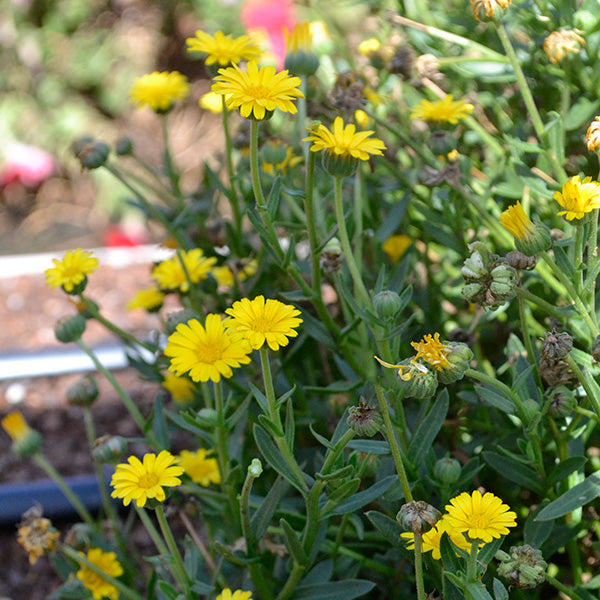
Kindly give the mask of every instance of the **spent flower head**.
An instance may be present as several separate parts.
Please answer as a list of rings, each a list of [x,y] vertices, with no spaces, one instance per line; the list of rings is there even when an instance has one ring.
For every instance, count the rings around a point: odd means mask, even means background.
[[[448,359],[448,355],[451,347],[439,339],[439,333],[436,332],[433,336],[430,334],[426,334],[420,342],[411,342],[411,346],[417,351],[416,359],[421,358],[435,369],[439,371],[453,367]]]
[[[221,477],[217,460],[216,458],[210,457],[211,451],[203,448],[201,448],[194,452],[186,450],[182,450],[178,457],[178,464],[184,468],[186,474],[196,483],[204,487],[208,486],[212,483],[217,484],[221,482]]]
[[[226,67],[238,63],[243,60],[255,60],[259,59],[262,53],[260,49],[248,35],[242,35],[237,38],[218,30],[213,36],[201,30],[196,30],[195,37],[186,39],[188,52],[198,52],[207,54],[205,61],[206,65],[210,65],[217,64],[222,67]]]
[[[574,53],[579,53],[581,47],[585,45],[585,39],[574,30],[564,30],[554,31],[547,36],[544,41],[543,48],[552,63],[559,63],[568,55]]]
[[[182,250],[174,256],[162,262],[155,266],[152,272],[152,278],[157,282],[161,289],[166,290],[175,289],[185,293],[189,292],[190,284],[195,284],[202,280],[206,279],[212,267],[218,260],[214,257],[206,257],[201,248],[196,248],[188,251]]]
[[[413,108],[409,116],[414,119],[422,119],[429,122],[440,123],[448,123],[454,125],[459,121],[467,117],[469,113],[473,111],[474,107],[463,99],[454,101],[452,95],[448,94],[442,100],[430,101],[423,99],[420,104]]]
[[[586,177],[582,182],[579,175],[572,177],[563,185],[562,190],[554,193],[553,197],[564,210],[558,212],[557,215],[565,215],[566,220],[580,219],[595,209],[600,208],[600,182],[593,181],[591,177]]]
[[[52,526],[52,524],[50,520],[42,516],[42,510],[37,506],[30,509],[24,513],[23,518],[19,526],[17,534],[17,541],[28,553],[30,564],[34,564],[41,556],[47,553],[55,551],[56,544],[61,534]]]
[[[52,259],[54,266],[45,271],[46,283],[50,288],[62,287],[68,293],[78,294],[82,292],[87,282],[87,275],[92,273],[98,268],[98,259],[92,256],[92,252],[85,251],[80,248],[67,251],[62,260]]]
[[[592,151],[597,149],[600,145],[600,116],[596,116],[593,121],[590,125],[586,133],[586,141],[588,150]]]
[[[77,578],[81,580],[83,584],[92,594],[95,600],[101,600],[108,598],[111,600],[117,600],[119,596],[119,592],[118,588],[108,581],[98,573],[84,564],[76,573]],[[117,559],[115,552],[105,552],[98,548],[93,548],[88,551],[86,556],[80,552],[80,556],[85,556],[87,560],[107,575],[114,578],[118,577],[124,573],[123,568]]]
[[[177,71],[169,72],[155,72],[147,74],[135,79],[130,91],[130,97],[132,102],[138,107],[148,106],[157,113],[164,113],[169,111],[172,107],[175,101],[185,99],[189,91],[189,83],[186,77]]]
[[[511,0],[471,0],[472,10],[474,16],[476,20],[483,21],[489,20],[493,18],[497,8],[506,9],[511,4]]]
[[[159,502],[165,501],[166,496],[164,487],[171,487],[181,485],[181,480],[177,477],[184,472],[183,467],[177,465],[176,459],[168,450],[163,450],[157,455],[150,453],[144,454],[142,462],[136,456],[131,456],[126,460],[129,462],[118,464],[112,477],[111,484],[114,489],[111,496],[123,499],[123,503],[127,507],[133,499],[139,507],[144,507],[148,499],[153,499]]]

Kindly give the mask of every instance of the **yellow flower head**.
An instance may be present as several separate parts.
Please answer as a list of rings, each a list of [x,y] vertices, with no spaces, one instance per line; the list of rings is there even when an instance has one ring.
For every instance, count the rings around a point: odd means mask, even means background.
[[[292,168],[302,161],[302,157],[295,155],[291,146],[287,146],[285,149],[285,156],[282,161],[277,163],[263,162],[262,165],[263,170],[269,175],[274,176],[278,173],[285,173],[288,168]]]
[[[432,551],[432,557],[436,560],[441,560],[441,554],[440,547],[442,534],[447,532],[451,540],[457,547],[466,550],[470,550],[471,545],[466,539],[462,533],[454,529],[450,524],[445,514],[437,522],[434,527],[422,534],[422,552]],[[414,550],[414,532],[401,533],[401,537],[408,541],[407,549]]]
[[[252,600],[252,592],[248,591],[243,591],[239,589],[233,592],[229,588],[225,588],[217,597],[216,600]]]
[[[383,155],[382,150],[386,148],[382,140],[370,137],[374,132],[370,130],[366,131],[356,132],[355,124],[349,124],[345,126],[342,117],[336,117],[333,126],[333,131],[320,124],[317,131],[303,140],[313,142],[310,150],[314,152],[322,150],[326,150],[330,153],[345,158],[351,157],[366,161],[369,159],[369,154],[378,155]]]
[[[203,31],[197,30],[194,38],[189,38],[186,40],[188,52],[199,52],[208,54],[205,60],[206,65],[211,65],[217,63],[222,67],[238,64],[241,60],[255,60],[259,59],[262,53],[260,49],[252,40],[248,35],[242,35],[235,38],[218,30],[213,36]]]
[[[392,262],[397,262],[404,254],[412,242],[412,240],[409,236],[398,234],[400,235],[392,235],[383,242],[382,247],[383,251],[387,254]]]
[[[1,422],[2,427],[14,442],[18,442],[26,438],[32,430],[25,419],[23,415],[20,411],[16,411],[9,414],[2,419]]]
[[[508,528],[516,526],[516,513],[510,510],[509,506],[503,503],[501,499],[489,492],[483,495],[476,489],[472,494],[464,492],[450,500],[450,504],[445,507],[447,514],[446,518],[450,527],[457,531],[466,533],[471,540],[482,540],[485,544],[510,532]]]
[[[417,353],[415,360],[421,358],[430,365],[439,371],[446,369],[451,369],[453,365],[447,358],[449,352],[452,348],[439,340],[439,333],[432,334],[425,335],[420,342],[410,342]]]
[[[432,122],[441,123],[457,124],[459,120],[466,118],[470,112],[472,112],[474,108],[472,104],[466,103],[463,99],[454,101],[452,95],[448,94],[441,100],[431,102],[424,99],[410,112],[410,117],[414,119],[421,119]]]
[[[385,361],[376,356],[373,357],[383,366],[389,368],[396,369],[398,377],[404,381],[411,381],[414,377],[425,376],[429,374],[429,369],[421,363],[417,361],[415,357],[400,364],[392,364]]]
[[[516,239],[521,240],[529,238],[535,233],[535,228],[533,222],[528,218],[519,201],[516,204],[509,207],[500,215],[499,219],[502,226],[510,232]]]
[[[288,337],[296,337],[298,333],[295,329],[303,320],[297,317],[302,313],[293,306],[285,304],[273,299],[265,299],[261,294],[251,301],[247,297],[234,303],[232,307],[224,311],[233,318],[227,320],[226,326],[242,336],[248,341],[253,349],[260,349],[266,342],[272,350],[277,351],[280,346],[286,346],[289,342]]]
[[[164,501],[166,497],[163,487],[169,487],[181,485],[181,480],[177,477],[184,472],[182,467],[177,465],[175,457],[169,451],[163,450],[157,455],[150,453],[144,455],[143,462],[134,456],[130,456],[127,463],[122,463],[117,466],[111,481],[113,488],[112,497],[122,498],[125,506],[128,506],[133,499],[139,507],[143,507],[148,499],[154,499],[160,502]]]
[[[233,265],[235,269],[235,274],[230,266],[224,265],[215,267],[211,270],[211,274],[215,279],[219,287],[229,288],[233,286],[237,278],[240,282],[244,281],[256,273],[258,266],[258,262],[254,259],[247,260],[242,262],[238,265]]]
[[[161,289],[167,290],[172,289],[179,290],[184,293],[189,291],[190,283],[195,284],[202,280],[207,278],[210,271],[217,260],[215,257],[205,257],[201,249],[198,248],[187,251],[182,251],[173,257],[158,264],[152,271],[152,278],[156,280]]]
[[[260,120],[270,117],[276,108],[285,112],[296,113],[297,109],[293,101],[299,97],[305,97],[298,87],[302,84],[300,78],[289,76],[287,70],[277,72],[274,66],[264,66],[259,68],[255,61],[250,61],[247,66],[247,73],[236,65],[219,70],[219,74],[212,87],[212,91],[225,96],[228,110],[239,108],[242,117]]]
[[[126,306],[127,310],[132,311],[140,308],[149,311],[155,311],[161,308],[165,298],[165,294],[155,285],[139,290],[127,304]]]
[[[86,275],[94,272],[98,266],[98,259],[92,256],[91,252],[84,251],[80,248],[67,251],[62,260],[51,259],[55,266],[45,271],[46,283],[50,288],[62,287],[68,293],[72,292],[75,288],[86,281]]]
[[[594,120],[590,125],[586,133],[586,137],[587,147],[589,151],[594,150],[600,147],[600,116],[596,116]]]
[[[480,21],[488,20],[493,18],[497,7],[505,9],[511,4],[511,0],[471,0],[473,16]]]
[[[28,552],[30,564],[34,564],[43,554],[50,552],[54,552],[60,534],[52,525],[51,520],[39,516],[29,519],[26,518],[20,525],[18,531],[17,542]]]
[[[581,219],[588,213],[595,209],[600,208],[600,183],[596,181],[592,181],[592,177],[586,177],[582,182],[579,176],[573,176],[563,186],[562,191],[553,193],[553,198],[565,209],[557,213],[559,215],[565,215],[566,219],[570,221],[574,219]]]
[[[209,91],[202,96],[199,101],[200,107],[213,113],[214,114],[219,114],[223,111],[222,100],[222,96],[211,91]]]
[[[178,457],[178,463],[184,468],[185,472],[194,482],[206,487],[212,483],[217,484],[221,482],[221,476],[216,458],[208,458],[207,455],[211,451],[201,448],[194,452],[183,450]]]
[[[167,112],[176,100],[182,100],[187,97],[189,90],[189,84],[187,78],[176,70],[172,72],[155,72],[141,76],[135,80],[130,91],[130,96],[131,100],[136,106],[141,107],[148,105],[156,112]]]
[[[188,372],[193,381],[205,382],[209,380],[216,382],[220,381],[221,376],[228,378],[233,375],[232,367],[236,368],[243,364],[247,364],[251,361],[249,355],[252,350],[248,342],[239,335],[235,335],[230,329],[226,329],[219,314],[208,314],[204,327],[196,318],[177,326],[176,331],[169,338],[164,354],[172,359],[170,367],[173,372],[180,375]]]
[[[169,372],[167,372],[163,380],[162,386],[170,393],[173,400],[177,403],[183,404],[191,401],[195,398],[196,386],[186,377],[182,377]]]
[[[381,42],[376,38],[371,38],[362,41],[358,46],[359,53],[367,57],[377,52],[381,47]]]
[[[111,600],[117,600],[119,596],[119,589],[110,583],[98,573],[87,566],[83,566],[76,573],[77,578],[81,580],[85,588],[91,591],[95,600],[101,600],[108,598]],[[80,552],[80,556],[85,556],[87,560],[107,575],[114,578],[118,577],[123,574],[123,568],[116,558],[115,552],[104,552],[98,548],[93,548],[88,551],[86,556]]]
[[[558,63],[563,60],[566,56],[572,53],[578,53],[585,44],[585,40],[579,34],[572,30],[562,30],[553,32],[546,37],[544,41],[543,48],[552,63]]]
[[[312,52],[313,43],[312,39],[311,24],[305,21],[296,24],[291,34],[286,27],[284,30],[286,45],[286,54],[296,53],[301,52],[308,53]]]

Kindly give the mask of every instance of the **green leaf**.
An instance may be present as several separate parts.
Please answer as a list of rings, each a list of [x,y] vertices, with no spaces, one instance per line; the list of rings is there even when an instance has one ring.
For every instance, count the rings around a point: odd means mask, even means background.
[[[294,383],[293,387],[279,397],[276,401],[276,406],[280,406],[284,403],[293,395],[296,390],[297,387]]]
[[[192,591],[202,595],[206,595],[210,594],[214,590],[214,586],[211,586],[203,582],[199,581],[195,581],[191,588]]]
[[[328,501],[326,505],[321,513],[326,514],[332,510],[339,502],[355,493],[360,486],[361,482],[361,478],[353,478],[343,483],[330,492],[328,497]]]
[[[277,176],[273,183],[268,197],[266,201],[268,214],[271,221],[274,221],[277,213],[280,202],[281,184],[281,177]]]
[[[535,470],[507,456],[503,456],[494,452],[484,451],[482,454],[485,461],[495,470],[501,475],[507,479],[514,482],[527,489],[535,492],[541,495],[545,494],[545,490],[539,481]]]
[[[365,513],[366,516],[374,526],[388,541],[393,547],[405,549],[406,545],[401,536],[404,530],[395,519],[393,519],[383,513],[373,510],[372,510]]]
[[[463,569],[463,565],[460,559],[457,555],[454,545],[453,545],[447,532],[443,532],[440,541],[440,549],[441,559],[445,569],[453,573],[458,574]]]
[[[478,553],[477,560],[480,564],[487,565],[493,558],[502,545],[505,538],[501,537],[492,540],[492,541],[486,544],[480,549]]]
[[[583,456],[573,456],[562,461],[549,473],[545,481],[546,488],[550,488],[561,481],[573,472],[579,469],[587,462],[587,458]]]
[[[355,469],[354,465],[348,465],[326,474],[318,473],[315,474],[316,479],[326,481],[333,481],[339,479],[343,479],[347,477],[351,477],[354,473]]]
[[[393,475],[384,478],[367,489],[357,493],[338,505],[331,513],[334,515],[341,515],[356,511],[385,493],[397,479],[397,475]]]
[[[314,566],[307,575],[304,576],[300,582],[298,587],[305,587],[309,585],[314,585],[330,581],[333,574],[333,560],[329,559],[326,559]]]
[[[162,580],[158,581],[158,586],[162,594],[166,596],[167,600],[175,600],[179,594],[177,590],[170,584],[167,581]]]
[[[293,450],[294,446],[295,428],[294,413],[294,409],[291,400],[287,404],[286,410],[285,427],[285,441],[289,448]]]
[[[333,445],[328,439],[316,432],[311,422],[309,425],[309,429],[312,434],[319,443],[326,448],[330,450],[333,448]]]
[[[269,414],[269,408],[268,401],[266,397],[260,389],[255,386],[251,381],[248,384],[253,395],[259,404],[262,410],[265,414]]]
[[[600,496],[600,470],[589,476],[582,482],[578,484],[565,493],[542,509],[535,519],[537,521],[545,521],[555,519],[571,512],[585,505]]]
[[[484,585],[480,582],[470,582],[465,584],[465,591],[469,597],[473,600],[494,600],[490,594],[487,591]]]
[[[381,455],[385,455],[390,454],[390,449],[387,441],[373,440],[360,439],[358,440],[352,440],[348,443],[348,447],[350,448],[366,454]]]
[[[523,536],[525,543],[537,548],[540,548],[541,546],[550,535],[554,527],[553,521],[536,521],[536,517],[543,508],[544,507],[538,507],[538,509],[530,514],[525,522]]]
[[[252,398],[252,394],[247,394],[244,400],[230,417],[226,419],[226,425],[227,429],[232,429],[242,418],[247,417],[248,413],[248,408]]]
[[[303,388],[305,392],[330,394],[350,392],[364,384],[361,380],[350,381],[340,380],[332,383],[325,387],[319,386],[306,386]]]
[[[279,522],[279,523],[283,530],[284,536],[284,540],[286,547],[295,561],[300,565],[308,565],[308,558],[296,533],[288,522],[282,517]]]
[[[571,280],[575,280],[576,274],[573,265],[567,254],[563,248],[555,245],[553,248],[554,254],[555,259],[561,271]]]
[[[420,465],[424,462],[427,452],[432,446],[435,439],[442,426],[447,414],[449,405],[449,397],[447,389],[445,387],[438,395],[436,402],[423,420],[419,424],[411,441],[407,454],[408,460],[414,465]]]
[[[563,138],[564,130],[563,118],[557,111],[550,111],[548,114],[553,120],[546,124],[544,129],[550,146],[560,164],[564,164],[565,154]]]
[[[593,115],[597,114],[600,103],[598,100],[593,101],[582,95],[570,108],[565,119],[565,130],[570,131],[578,129],[592,119]]]
[[[307,311],[303,311],[302,316],[303,321],[302,325],[302,329],[318,342],[331,349],[337,351],[337,345],[322,322],[314,317]]]
[[[260,540],[266,531],[281,500],[289,487],[288,483],[282,477],[278,477],[252,517],[250,522],[251,528],[257,540]]]
[[[495,600],[509,600],[509,596],[508,592],[502,582],[495,578],[493,580],[493,588]]]
[[[163,398],[161,394],[158,394],[155,399],[152,423],[152,429],[162,449],[170,449],[170,436],[168,431],[167,422],[165,415]]]
[[[375,587],[375,583],[364,580],[354,579],[347,579],[342,581],[334,582],[320,583],[312,585],[298,586],[292,598],[294,600],[351,600],[367,594]]]
[[[265,415],[262,414],[258,416],[258,420],[265,430],[269,431],[274,438],[284,438],[284,433],[280,427]]]
[[[515,406],[511,399],[507,396],[500,393],[496,388],[484,384],[482,385],[475,385],[475,389],[478,395],[484,404],[490,405],[508,414],[515,414]]]

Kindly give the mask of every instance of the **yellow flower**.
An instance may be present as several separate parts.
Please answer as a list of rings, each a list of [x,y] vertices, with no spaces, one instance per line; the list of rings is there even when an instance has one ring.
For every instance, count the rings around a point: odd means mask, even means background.
[[[167,372],[163,380],[162,386],[170,393],[173,400],[177,403],[183,404],[189,402],[195,398],[196,386],[188,378],[179,376],[169,372]]]
[[[224,311],[233,318],[227,320],[226,326],[230,329],[241,335],[248,341],[253,349],[260,349],[266,342],[272,350],[277,351],[280,346],[286,346],[289,342],[288,337],[295,337],[299,334],[295,329],[303,320],[297,317],[302,313],[293,306],[284,304],[277,300],[271,299],[266,299],[260,294],[251,302],[247,297],[234,303],[232,307]]]
[[[287,70],[277,73],[274,66],[264,66],[259,68],[256,62],[248,62],[246,73],[236,65],[223,69],[219,69],[219,74],[211,89],[216,93],[225,95],[228,109],[240,108],[240,114],[245,118],[254,118],[258,120],[269,118],[276,107],[284,112],[296,113],[297,109],[293,102],[294,98],[305,97],[298,87],[301,83],[300,78],[289,76]]]
[[[118,588],[87,566],[83,566],[76,573],[77,578],[81,580],[85,588],[91,591],[95,600],[102,600],[105,598],[112,600],[117,600],[119,596],[119,592]],[[123,574],[123,568],[116,558],[115,552],[104,552],[98,548],[93,548],[88,551],[86,555],[80,552],[80,556],[86,556],[88,561],[109,576],[115,578]]]
[[[573,176],[563,186],[562,190],[554,193],[553,197],[565,210],[557,212],[558,215],[565,215],[566,219],[570,221],[574,219],[581,219],[588,213],[595,209],[600,208],[600,183],[596,181],[592,181],[592,177],[586,177],[582,182],[579,176]]]
[[[250,362],[251,346],[239,335],[233,335],[231,331],[226,329],[219,314],[209,314],[206,318],[205,328],[197,319],[192,319],[187,323],[178,325],[175,332],[169,338],[164,353],[171,358],[170,370],[180,375],[187,372],[194,382],[205,382],[209,380],[216,382],[220,381],[221,376],[228,378],[233,375],[232,367],[236,368]]]
[[[243,591],[239,589],[233,592],[229,588],[225,588],[217,597],[216,600],[252,600],[252,592],[248,591]]]
[[[176,70],[172,72],[155,72],[141,76],[135,80],[130,91],[130,97],[132,102],[139,107],[147,105],[156,112],[164,112],[168,111],[176,100],[183,100],[188,95],[189,85],[187,78]]]
[[[0,423],[6,432],[15,443],[23,440],[29,435],[32,430],[25,419],[23,415],[20,411],[16,411],[9,414],[2,419]]]
[[[410,342],[417,353],[415,360],[421,358],[426,362],[439,371],[452,368],[452,363],[448,360],[447,356],[451,348],[439,340],[439,333],[435,333],[434,336],[430,334],[424,336],[421,342]]]
[[[195,38],[187,38],[187,52],[200,52],[208,54],[205,61],[206,65],[211,65],[217,63],[223,67],[238,63],[242,60],[254,60],[260,58],[262,53],[259,47],[246,34],[235,38],[229,34],[225,35],[222,31],[217,31],[213,36],[198,29],[195,34]]]
[[[311,53],[313,44],[312,39],[311,24],[305,21],[297,24],[295,26],[291,33],[285,27],[284,30],[286,45],[286,54],[298,53],[300,52]]]
[[[246,259],[246,261],[241,260],[239,264],[234,264],[235,270],[235,274],[231,267],[227,265],[213,267],[211,274],[215,279],[219,287],[224,287],[228,288],[233,286],[237,278],[240,282],[244,281],[256,273],[258,266],[256,259]]]
[[[381,42],[376,38],[371,38],[362,41],[358,46],[358,51],[363,55],[368,57],[372,54],[376,53],[381,47]]]
[[[383,142],[379,139],[370,137],[373,131],[369,130],[365,131],[357,132],[354,124],[349,124],[345,126],[341,117],[336,117],[333,126],[333,131],[320,124],[317,131],[303,140],[314,142],[310,149],[313,153],[322,150],[326,150],[335,155],[345,158],[351,157],[367,161],[369,158],[369,154],[382,155],[382,151],[386,148]]]
[[[211,112],[215,114],[220,114],[223,108],[222,105],[222,96],[211,91],[203,95],[200,99],[199,103],[200,107]]]
[[[34,564],[40,556],[48,552],[54,552],[60,533],[53,527],[49,519],[38,516],[31,519],[26,519],[20,525],[18,531],[17,542],[28,552],[30,564]]]
[[[180,251],[180,253],[158,264],[152,271],[152,278],[156,280],[161,289],[177,289],[184,293],[189,291],[190,283],[195,284],[202,280],[207,278],[210,271],[217,260],[215,257],[205,257],[201,249],[198,248],[187,251]],[[182,265],[182,260],[185,267],[185,270]]]
[[[274,176],[279,172],[286,172],[288,168],[292,168],[302,161],[302,157],[294,155],[293,150],[291,146],[286,146],[285,157],[281,162],[275,164],[263,161],[262,166],[263,170],[269,175]]]
[[[557,63],[571,53],[578,53],[585,44],[585,40],[573,30],[561,30],[553,32],[546,37],[544,41],[543,48],[552,63]]]
[[[529,238],[533,235],[535,231],[533,222],[527,217],[519,201],[515,205],[511,206],[500,215],[499,219],[502,226],[506,229],[516,238],[520,240]]]
[[[511,511],[509,506],[503,503],[501,499],[489,492],[483,495],[476,489],[472,494],[464,492],[450,500],[450,504],[446,506],[448,523],[454,530],[466,533],[471,540],[482,540],[485,544],[510,532],[509,527],[516,527],[516,513]]]
[[[457,124],[459,120],[464,119],[474,108],[472,104],[466,103],[463,99],[454,101],[452,95],[448,94],[441,100],[431,102],[425,99],[411,111],[410,117],[414,119],[421,119],[432,122],[441,123]]]
[[[589,151],[594,150],[600,147],[600,116],[596,116],[594,120],[590,125],[586,133],[586,137],[587,147]]]
[[[194,452],[182,450],[178,458],[178,463],[184,468],[185,472],[194,482],[206,487],[213,483],[217,484],[221,482],[221,477],[218,465],[217,459],[213,458],[206,458],[211,451],[201,448]]]
[[[450,524],[446,515],[443,515],[431,529],[422,534],[422,552],[432,551],[432,558],[436,560],[441,560],[441,554],[440,550],[441,538],[444,532],[448,534],[452,542],[458,547],[465,550],[470,550],[471,545],[461,532],[455,530]],[[414,532],[401,533],[401,537],[408,541],[407,549],[414,550]]]
[[[139,507],[143,507],[149,498],[162,502],[167,497],[163,488],[181,485],[181,481],[178,477],[185,470],[180,466],[176,465],[176,459],[170,452],[163,450],[157,455],[150,453],[145,454],[142,463],[136,456],[130,456],[127,463],[118,464],[112,477],[111,484],[114,488],[111,497],[123,498],[123,503],[127,507],[133,499]]]
[[[69,293],[86,281],[86,275],[94,272],[98,266],[98,259],[92,256],[91,252],[84,251],[80,248],[67,251],[62,260],[51,259],[55,266],[45,271],[46,279],[46,284],[51,288],[62,286],[65,291]]]
[[[403,256],[407,249],[412,244],[412,240],[409,236],[398,234],[400,235],[393,235],[386,239],[382,245],[382,249],[389,257],[392,262],[396,262]]]
[[[127,310],[131,311],[140,308],[150,311],[155,311],[161,308],[165,298],[165,294],[156,286],[154,285],[137,291],[133,298],[126,305]]]

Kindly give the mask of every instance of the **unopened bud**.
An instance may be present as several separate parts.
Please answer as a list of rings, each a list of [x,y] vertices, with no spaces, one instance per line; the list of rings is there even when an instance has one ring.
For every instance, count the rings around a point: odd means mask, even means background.
[[[439,459],[435,464],[433,471],[434,476],[441,484],[446,486],[454,484],[460,477],[462,470],[460,462],[453,458],[447,457]]]
[[[55,336],[60,342],[67,343],[79,340],[84,332],[86,327],[86,319],[80,314],[76,314],[76,315],[64,317],[58,320],[55,326],[54,333],[55,331]]]
[[[340,241],[334,237],[328,241],[322,251],[320,259],[320,264],[321,268],[325,274],[331,274],[340,270],[345,260]]]
[[[556,418],[563,418],[571,416],[578,404],[577,400],[571,390],[561,384],[553,390],[553,394],[548,409],[550,415]]]
[[[115,146],[115,150],[116,154],[121,156],[126,155],[131,155],[133,151],[133,142],[131,138],[127,136],[121,138],[116,142]]]
[[[12,449],[19,457],[28,457],[38,452],[42,443],[42,437],[37,431],[31,428],[20,411],[16,411],[5,416],[0,422],[1,426],[12,439]]]
[[[257,458],[254,458],[248,468],[248,474],[253,478],[257,478],[261,475],[263,470],[261,461]]]
[[[87,376],[74,383],[68,388],[66,393],[68,402],[73,405],[85,406],[89,406],[97,399],[99,391],[96,381],[92,376]]]
[[[92,457],[95,462],[102,464],[117,464],[127,451],[128,444],[124,437],[118,436],[105,435],[95,440],[95,441],[92,447]]]
[[[446,358],[451,365],[438,370],[437,374],[440,383],[447,385],[463,378],[465,373],[470,367],[470,363],[473,358],[473,353],[469,347],[465,344],[460,342],[451,342],[445,341],[444,344],[449,348],[446,352]]]
[[[92,140],[89,138],[83,138],[73,144],[72,148],[76,156],[79,160],[83,168],[90,169],[94,169],[100,167],[106,163],[110,150],[109,146],[105,142],[98,140]]]
[[[392,320],[403,307],[403,303],[399,295],[395,292],[391,290],[384,290],[373,296],[373,304],[378,316],[384,320]]]
[[[412,501],[402,506],[396,517],[399,524],[417,534],[429,529],[434,526],[441,516],[440,512],[428,503],[423,501]]]
[[[349,408],[349,415],[347,419],[348,426],[358,435],[364,437],[371,437],[379,431],[383,423],[382,417],[377,413],[377,409],[373,406],[367,404],[365,400],[361,398],[358,406],[353,406]]]

